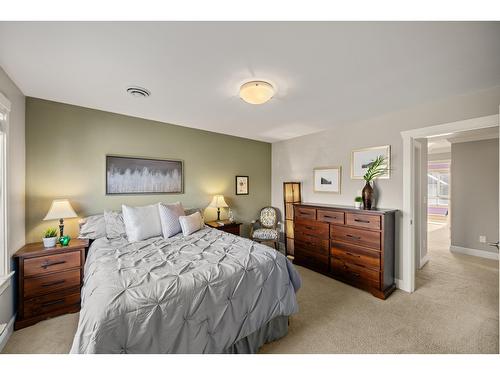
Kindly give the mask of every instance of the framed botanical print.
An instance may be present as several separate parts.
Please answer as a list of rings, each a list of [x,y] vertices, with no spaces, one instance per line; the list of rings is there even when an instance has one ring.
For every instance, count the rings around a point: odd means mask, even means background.
[[[247,176],[236,176],[235,179],[236,195],[248,195],[249,193],[249,177]]]
[[[335,193],[340,194],[341,190],[341,167],[339,166],[333,167],[315,168],[313,172],[314,192],[318,192]]]
[[[387,172],[382,176],[377,178],[384,179],[390,179],[390,162],[391,154],[390,145],[385,145],[387,146],[382,146],[366,148],[351,151],[351,179],[362,179],[367,170],[370,165],[377,157],[382,156],[385,158],[386,162]]]

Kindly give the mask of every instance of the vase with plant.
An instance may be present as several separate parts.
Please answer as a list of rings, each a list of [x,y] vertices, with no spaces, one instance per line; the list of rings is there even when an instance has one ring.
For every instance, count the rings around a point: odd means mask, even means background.
[[[44,247],[48,248],[57,246],[56,245],[57,239],[57,229],[55,228],[48,228],[44,233],[43,239]]]
[[[354,200],[355,209],[356,208],[361,208],[361,205],[363,201],[361,196],[356,196]]]
[[[363,208],[369,211],[372,207],[373,199],[373,188],[370,183],[375,179],[386,174],[388,172],[388,168],[386,164],[386,157],[382,156],[378,156],[374,161],[370,163],[366,172],[363,177],[366,183],[362,191]]]

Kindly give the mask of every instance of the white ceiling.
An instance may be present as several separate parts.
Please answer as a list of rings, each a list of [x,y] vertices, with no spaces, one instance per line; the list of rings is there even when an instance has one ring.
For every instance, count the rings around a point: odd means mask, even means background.
[[[457,132],[436,137],[432,137],[428,139],[428,153],[431,154],[451,152],[451,144],[456,143],[471,142],[492,139],[499,139],[499,126],[493,126],[495,127],[484,128],[465,131]]]
[[[194,22],[106,22],[102,23],[78,22],[0,22],[0,65],[26,95],[196,128],[272,142],[346,125],[350,122],[449,96],[500,85],[500,22],[450,22],[435,23],[421,22]],[[278,94],[269,102],[259,107],[247,104],[237,97],[240,82],[250,78],[268,79],[278,86]],[[153,93],[149,99],[133,98],[124,92],[129,84],[147,87]]]

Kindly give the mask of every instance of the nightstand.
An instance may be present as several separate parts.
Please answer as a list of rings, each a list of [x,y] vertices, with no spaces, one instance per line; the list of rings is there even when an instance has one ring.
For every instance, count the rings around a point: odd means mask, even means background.
[[[240,234],[240,227],[242,223],[238,222],[231,222],[228,220],[222,220],[218,221],[214,221],[208,222],[205,224],[211,227],[225,232],[234,234],[239,236]],[[219,224],[219,223],[223,223],[224,224]]]
[[[88,246],[88,240],[73,239],[68,246],[58,246],[51,248],[45,248],[42,242],[27,244],[18,251],[14,256],[17,272],[18,294],[18,311],[14,329],[20,329],[32,325],[42,320],[68,313],[78,312],[80,308],[80,290],[83,280],[83,269],[85,261],[85,251]]]

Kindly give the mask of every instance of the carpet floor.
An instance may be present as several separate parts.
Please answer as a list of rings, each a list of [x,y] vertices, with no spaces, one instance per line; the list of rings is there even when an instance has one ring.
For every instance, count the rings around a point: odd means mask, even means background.
[[[289,334],[280,340],[267,344],[261,349],[261,353],[488,353],[499,353],[499,277],[497,261],[463,255],[456,255],[449,252],[448,225],[429,224],[430,261],[417,274],[417,290],[411,295],[397,289],[385,302],[367,293],[304,268],[297,267],[303,279],[303,287],[298,293],[300,312],[290,319]],[[68,353],[78,321],[78,314],[69,314],[42,322],[14,333],[2,353]]]

